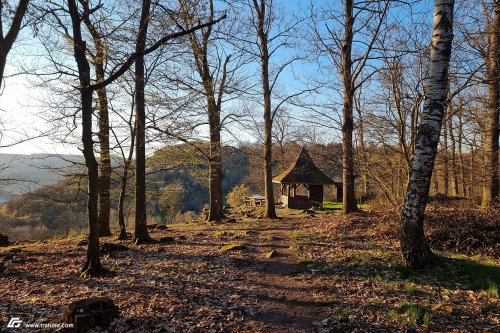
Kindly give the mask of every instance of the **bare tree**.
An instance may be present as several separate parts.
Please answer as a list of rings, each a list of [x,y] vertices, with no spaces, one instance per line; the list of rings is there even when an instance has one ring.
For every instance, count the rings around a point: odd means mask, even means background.
[[[221,133],[223,124],[221,120],[222,106],[225,96],[231,88],[229,87],[236,71],[241,65],[237,63],[235,68],[229,66],[233,54],[227,54],[223,44],[224,32],[215,29],[211,26],[189,35],[189,43],[196,71],[201,81],[202,88],[198,90],[194,87],[196,93],[201,92],[205,99],[205,107],[208,115],[209,137],[210,146],[208,153],[204,153],[208,159],[209,169],[209,221],[216,221],[223,218],[222,164]],[[215,15],[214,0],[209,0],[208,9],[204,10],[204,4],[197,1],[188,1],[180,0],[181,18],[186,26],[190,27],[204,15],[213,20]],[[188,84],[184,87],[192,86]]]
[[[98,119],[100,151],[99,170],[99,210],[98,214],[99,222],[99,236],[111,236],[110,223],[110,199],[111,177],[112,170],[111,165],[109,134],[109,119],[108,100],[106,86],[97,90],[98,102]],[[91,34],[95,47],[95,51],[92,55],[92,64],[94,68],[96,78],[96,82],[102,82],[105,78],[105,65],[107,49],[106,42],[102,32],[98,29],[97,25],[92,22],[89,16],[85,16],[83,20],[87,29]],[[88,7],[90,3],[84,2],[84,6]]]
[[[149,24],[151,0],[142,0],[142,9],[139,27],[139,31],[137,36],[135,52],[139,55],[135,63],[135,133],[136,155],[135,166],[136,170],[135,177],[135,226],[133,240],[136,244],[149,241],[150,237],[147,228],[146,191],[146,184],[145,157],[146,153],[145,140],[145,122],[146,118],[145,111],[145,95],[144,97],[145,81],[144,56],[143,53],[146,46],[147,32]]]
[[[315,34],[320,43],[320,48],[327,53],[337,68],[342,78],[343,95],[342,124],[342,134],[343,152],[342,156],[343,208],[344,215],[358,210],[355,195],[355,155],[353,147],[354,113],[354,96],[356,91],[372,74],[361,76],[370,60],[372,51],[377,41],[389,9],[390,1],[361,1],[345,0],[343,4],[343,15],[335,15],[330,7],[319,13],[313,10],[312,17]],[[364,49],[356,49],[356,55],[353,60],[354,36],[361,31],[369,36],[361,38],[363,42],[356,43],[363,45]],[[328,24],[329,19],[336,22],[339,27],[335,28]],[[325,29],[319,27],[319,21],[325,21]],[[361,27],[354,27],[358,20]],[[336,51],[340,48],[340,54]]]
[[[276,218],[272,179],[273,175],[272,162],[272,134],[273,122],[278,111],[287,103],[291,103],[298,97],[312,90],[306,89],[294,92],[278,93],[278,84],[280,76],[296,61],[300,59],[300,56],[294,55],[278,63],[278,53],[288,47],[290,51],[294,46],[293,38],[301,19],[282,21],[285,14],[274,0],[254,0],[248,2],[251,13],[249,31],[244,37],[249,52],[253,58],[258,59],[261,81],[261,93],[262,99],[263,115],[263,153],[264,159],[263,168],[264,174],[265,216],[269,218]]]
[[[3,78],[8,54],[17,38],[22,26],[22,22],[25,16],[29,4],[29,0],[19,0],[17,7],[14,10],[11,1],[0,0],[0,91],[2,90]],[[10,10],[14,11],[10,27],[4,36],[4,23],[3,19],[9,15],[5,12]]]
[[[253,4],[257,22],[256,27],[260,45],[261,57],[262,92],[264,101],[264,173],[265,195],[266,202],[265,211],[265,216],[269,218],[277,218],[275,210],[272,180],[272,119],[271,96],[271,86],[269,80],[269,61],[270,55],[268,47],[269,27],[269,22],[272,13],[267,14],[266,11],[272,8],[266,0],[260,0],[260,4],[257,0],[253,0]]]
[[[88,49],[82,33],[82,27],[83,19],[90,16],[101,8],[104,4],[100,3],[96,7],[86,6],[86,0],[80,12],[77,0],[68,0],[67,9],[63,6],[53,10],[48,9],[48,13],[54,16],[66,35],[73,41],[74,49],[74,56],[78,69],[79,88],[82,119],[82,134],[83,152],[87,169],[88,183],[88,210],[89,230],[87,256],[86,262],[82,269],[82,275],[87,276],[98,275],[107,271],[100,263],[99,252],[98,207],[98,166],[93,147],[92,128],[93,92],[105,87],[121,77],[139,59],[135,75],[139,78],[136,89],[136,99],[142,97],[142,102],[136,103],[136,107],[144,107],[144,82],[144,78],[143,57],[147,54],[153,52],[172,39],[187,35],[201,28],[217,23],[225,17],[195,26],[189,29],[184,29],[164,36],[147,48],[145,46],[145,30],[140,31],[137,44],[138,51],[129,55],[121,62],[116,65],[105,79],[95,83],[91,83],[91,68],[87,55]],[[71,36],[68,28],[57,14],[61,11],[68,14],[71,19]],[[143,8],[142,23],[147,21],[149,14],[149,7],[144,3],[147,8]],[[142,219],[140,227],[146,229],[145,211]],[[144,142],[140,148],[144,150]],[[144,235],[139,234],[142,239]],[[137,93],[137,89],[142,91]],[[136,114],[136,123],[138,118]]]
[[[82,274],[86,276],[98,275],[106,271],[101,265],[99,253],[98,206],[98,165],[94,154],[92,133],[93,91],[90,86],[91,82],[91,73],[90,66],[87,56],[87,47],[82,35],[81,27],[82,23],[82,16],[89,15],[89,12],[80,14],[75,0],[68,0],[68,8],[72,23],[74,50],[74,57],[78,67],[79,81],[80,85],[79,87],[81,102],[82,124],[82,134],[83,152],[87,169],[88,181],[88,199],[87,204],[89,224],[89,229],[87,255],[86,261],[82,269]]]
[[[119,149],[123,160],[120,190],[118,206],[118,221],[120,232],[118,239],[124,240],[128,238],[126,230],[125,217],[124,208],[125,210],[125,204],[127,193],[127,189],[129,174],[132,164],[134,151],[135,141],[135,122],[133,122],[133,113],[131,113],[129,118],[126,122],[128,126],[130,135],[130,144],[128,148],[128,153],[126,153],[125,148],[121,143],[115,131],[112,132],[115,138],[118,143]]]
[[[425,208],[427,203],[432,173],[438,146],[441,128],[445,112],[448,88],[448,74],[453,36],[453,18],[454,0],[434,0],[434,24],[431,47],[431,62],[425,92],[425,100],[421,123],[418,128],[414,156],[412,163],[411,172],[401,220],[401,248],[406,265],[416,269],[426,267],[433,259],[433,255],[425,239],[423,225]]]

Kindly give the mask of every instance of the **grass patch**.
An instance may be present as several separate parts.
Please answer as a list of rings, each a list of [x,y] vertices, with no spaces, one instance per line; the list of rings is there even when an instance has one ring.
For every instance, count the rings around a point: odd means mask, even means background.
[[[473,261],[462,256],[456,256],[451,259],[445,259],[442,261],[437,269],[433,269],[434,274],[438,281],[444,282],[452,287],[457,288],[457,284],[465,284],[469,290],[489,290],[498,297],[498,285],[500,285],[500,267],[490,262],[479,262]]]
[[[498,299],[499,298],[499,294],[498,287],[496,283],[494,283],[490,285],[486,291],[490,296],[491,297]]]
[[[304,231],[300,230],[295,230],[290,232],[291,238],[295,240],[312,240],[312,234],[309,232]]]
[[[444,287],[450,289],[473,290],[481,290],[488,291],[493,295],[498,295],[498,287],[500,284],[500,266],[488,261],[474,261],[461,255],[457,255],[451,258],[441,258],[432,266],[424,270],[417,271],[401,266],[396,266],[395,269],[399,274],[401,279],[409,280],[418,284],[434,285]]]
[[[241,213],[243,213],[246,217],[251,218],[264,218],[265,214],[264,207],[248,207],[244,206],[246,207],[241,208]]]
[[[312,260],[304,258],[299,258],[298,262],[297,263],[301,265],[310,265],[317,264]]]
[[[391,318],[399,323],[406,322],[412,324],[422,324],[429,325],[432,321],[433,316],[431,311],[425,307],[417,303],[410,303],[405,301],[401,303],[398,309],[391,309],[388,314]]]
[[[412,284],[407,284],[405,288],[407,294],[410,295],[415,295],[417,294],[417,290],[415,286]]]
[[[378,297],[374,297],[369,299],[369,304],[370,302],[371,306],[375,307],[379,307],[383,304],[382,300]]]
[[[323,204],[322,210],[324,210],[337,211],[342,210],[343,206],[342,202],[338,202],[326,201]],[[369,205],[365,204],[359,204],[357,205],[360,210],[367,210],[370,208]]]

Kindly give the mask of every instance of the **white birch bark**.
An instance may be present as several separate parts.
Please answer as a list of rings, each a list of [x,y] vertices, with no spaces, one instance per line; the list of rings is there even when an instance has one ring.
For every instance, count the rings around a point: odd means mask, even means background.
[[[402,214],[401,225],[401,247],[406,266],[416,269],[422,268],[432,261],[433,255],[425,239],[423,225],[425,208],[428,198],[432,172],[435,160],[444,113],[447,94],[448,74],[453,36],[453,18],[454,0],[434,0],[434,24],[431,46],[431,57],[430,68],[425,93],[425,103],[421,123],[418,129],[413,161],[411,167],[411,173]]]

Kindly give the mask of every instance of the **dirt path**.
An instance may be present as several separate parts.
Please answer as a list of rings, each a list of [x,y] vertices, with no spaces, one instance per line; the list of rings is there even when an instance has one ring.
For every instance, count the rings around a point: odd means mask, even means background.
[[[248,287],[241,297],[255,300],[258,305],[250,317],[254,320],[263,323],[263,329],[272,332],[291,332],[314,331],[314,323],[324,319],[324,308],[329,302],[319,301],[315,296],[313,290],[304,278],[311,274],[306,265],[300,262],[299,258],[293,249],[294,243],[291,235],[298,230],[298,222],[291,220],[279,220],[262,224],[251,232],[249,236],[245,237],[244,242],[250,250],[242,259],[238,258],[239,263],[237,268],[243,272],[243,283]]]
[[[109,332],[119,333],[138,332],[168,333],[183,332],[293,332],[407,332],[411,331],[452,332],[496,332],[500,322],[500,303],[496,286],[500,285],[498,262],[475,263],[465,259],[451,260],[443,267],[412,275],[399,268],[400,257],[397,239],[385,237],[379,230],[380,218],[373,214],[361,216],[357,219],[346,219],[334,214],[315,215],[299,214],[279,220],[245,219],[223,224],[192,223],[172,226],[166,230],[151,229],[152,238],[165,242],[135,246],[128,241],[117,241],[111,237],[101,239],[103,243],[118,243],[126,246],[129,250],[103,253],[102,264],[116,273],[102,278],[82,279],[77,275],[85,259],[85,246],[77,246],[79,239],[71,239],[23,244],[0,249],[0,328],[3,333],[10,318],[17,317],[25,323],[60,323],[62,311],[71,302],[92,296],[109,296],[120,309],[120,317],[112,323]],[[227,245],[235,245],[238,250],[222,251]],[[15,332],[34,332],[30,328],[21,327]],[[482,289],[472,289],[473,285],[486,286]]]
[[[142,332],[146,329],[152,332],[315,332],[314,322],[323,319],[322,314],[326,303],[317,300],[306,279],[312,274],[296,255],[292,235],[298,228],[298,221],[284,219],[275,221],[242,222],[218,225],[193,224],[176,226],[167,230],[151,230],[152,236],[156,239],[163,237],[174,237],[173,242],[135,246],[125,241],[119,242],[111,238],[103,238],[102,242],[120,243],[129,247],[129,251],[115,252],[103,255],[102,264],[116,272],[114,276],[84,280],[78,277],[77,272],[84,259],[85,247],[76,245],[77,240],[66,240],[27,244],[0,250],[0,258],[5,261],[7,270],[0,274],[0,328],[4,328],[10,317],[17,316],[27,323],[37,322],[58,323],[65,306],[72,301],[91,296],[110,296],[120,308],[121,316],[110,329],[114,332]],[[245,249],[238,251],[221,251],[221,247],[228,244],[243,244]]]

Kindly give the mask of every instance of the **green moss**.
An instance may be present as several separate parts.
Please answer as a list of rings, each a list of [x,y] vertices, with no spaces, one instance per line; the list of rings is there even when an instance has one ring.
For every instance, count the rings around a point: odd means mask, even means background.
[[[246,249],[246,246],[241,244],[229,244],[224,246],[223,246],[220,248],[221,252],[234,251],[241,251]]]

